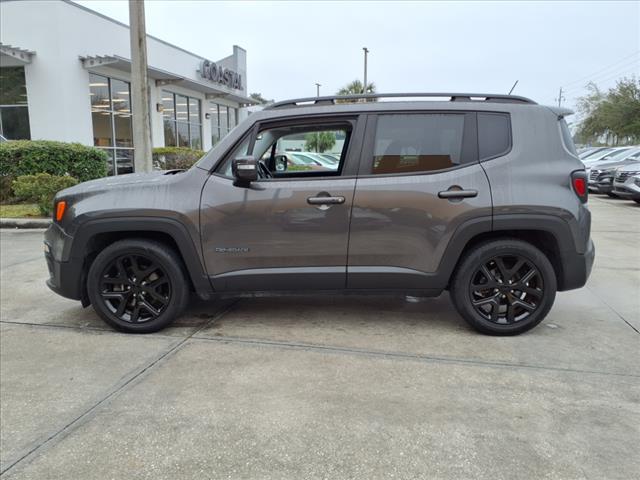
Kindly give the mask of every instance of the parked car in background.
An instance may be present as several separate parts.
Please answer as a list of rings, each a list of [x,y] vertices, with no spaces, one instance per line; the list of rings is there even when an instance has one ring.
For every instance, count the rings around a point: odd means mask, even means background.
[[[614,147],[599,147],[592,150],[590,150],[579,155],[579,158],[583,161],[589,159],[593,160],[596,156],[600,158],[614,150]]]
[[[620,198],[633,200],[637,203],[640,203],[640,162],[637,162],[618,168],[614,179],[613,190],[614,194]]]
[[[584,160],[585,159],[590,156],[606,150],[611,152],[612,148],[610,147],[590,147],[580,152],[579,153],[579,157]]]
[[[613,197],[617,196],[613,191],[613,185],[614,177],[618,168],[622,166],[640,161],[640,148],[629,148],[617,153],[617,154],[605,157],[604,159],[591,165],[589,172],[589,190],[595,193],[606,194]]]
[[[608,150],[604,150],[586,158],[582,160],[583,164],[588,168],[599,162],[612,159],[613,157],[631,149],[634,147],[628,146],[623,147],[615,147]]]

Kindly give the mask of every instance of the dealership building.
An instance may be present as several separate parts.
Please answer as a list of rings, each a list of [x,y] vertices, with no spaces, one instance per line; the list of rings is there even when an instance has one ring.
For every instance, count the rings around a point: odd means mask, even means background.
[[[127,25],[66,0],[35,1],[3,1],[0,6],[0,133],[7,139],[40,139],[82,143],[104,149],[109,155],[112,174],[131,173],[133,166],[132,106],[131,97],[131,61],[129,29]],[[207,59],[152,36],[147,36],[148,68],[152,143],[154,147],[179,146],[208,150],[223,137],[246,115],[246,107],[254,102],[247,95],[246,50],[233,45],[231,55],[219,60]]]

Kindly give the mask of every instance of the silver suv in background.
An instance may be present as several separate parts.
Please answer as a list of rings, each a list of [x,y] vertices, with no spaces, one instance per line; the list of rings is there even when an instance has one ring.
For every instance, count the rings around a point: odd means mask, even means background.
[[[122,331],[142,333],[159,330],[174,320],[188,303],[191,292],[204,299],[223,296],[303,293],[436,296],[447,289],[459,314],[478,331],[498,335],[520,334],[540,323],[551,309],[557,292],[580,288],[586,283],[594,260],[586,174],[564,119],[572,111],[539,105],[527,98],[506,95],[437,93],[317,97],[274,103],[244,121],[189,170],[126,175],[84,183],[60,192],[55,199],[55,220],[45,235],[45,254],[50,274],[48,286],[59,294],[91,305],[106,322]],[[333,135],[340,140],[340,159],[333,168],[291,169],[279,147]]]
[[[613,193],[620,198],[633,200],[637,203],[640,203],[640,161],[618,168],[615,175],[613,187]]]

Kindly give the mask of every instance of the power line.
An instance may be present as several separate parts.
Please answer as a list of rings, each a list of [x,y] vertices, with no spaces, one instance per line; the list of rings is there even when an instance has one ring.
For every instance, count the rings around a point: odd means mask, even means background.
[[[604,83],[616,78],[629,74],[637,73],[638,69],[634,66],[634,67],[625,66],[623,69],[615,72],[610,72],[606,76],[596,79],[589,81],[596,84],[600,83]],[[574,93],[585,90],[585,85],[581,85],[583,86],[578,86],[569,88],[564,91]]]
[[[567,86],[587,80],[589,80],[594,77],[605,71],[609,70],[614,67],[619,68],[618,64],[619,64],[639,54],[640,50],[626,56],[604,68],[601,69],[593,73],[579,79],[568,82],[565,82],[563,86]],[[637,61],[637,58],[631,62]]]

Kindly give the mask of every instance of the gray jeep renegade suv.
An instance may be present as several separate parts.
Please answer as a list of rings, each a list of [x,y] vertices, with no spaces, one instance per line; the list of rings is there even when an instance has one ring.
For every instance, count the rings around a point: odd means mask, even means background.
[[[87,182],[60,192],[55,199],[55,220],[45,235],[45,254],[50,273],[49,287],[61,295],[90,304],[109,325],[128,332],[152,332],[165,327],[181,313],[193,291],[202,299],[256,293],[328,292],[436,296],[448,289],[457,311],[471,326],[484,333],[506,335],[522,333],[540,323],[552,307],[556,293],[584,286],[594,259],[587,202],[587,179],[563,117],[571,111],[543,106],[521,96],[456,94],[394,94],[310,98],[276,103],[250,116],[189,170],[126,175]],[[298,165],[288,161],[288,153],[324,143],[332,146],[335,162],[306,153],[307,159]],[[427,101],[416,97],[445,97]]]

